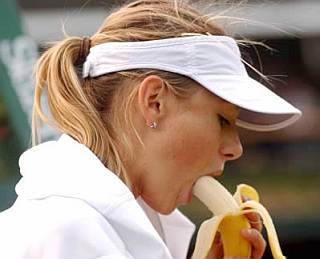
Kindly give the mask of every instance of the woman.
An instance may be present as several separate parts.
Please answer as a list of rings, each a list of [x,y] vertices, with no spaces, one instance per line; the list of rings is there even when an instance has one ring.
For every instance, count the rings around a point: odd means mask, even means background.
[[[58,140],[40,144],[23,153],[19,161],[22,177],[16,187],[18,198],[13,206],[0,215],[0,258],[38,259],[133,258],[185,258],[194,226],[176,209],[178,205],[189,203],[192,197],[192,188],[197,179],[203,175],[220,176],[226,162],[241,157],[242,148],[235,124],[254,130],[270,130],[280,128],[290,124],[299,117],[300,111],[249,77],[241,61],[240,53],[236,42],[207,17],[200,14],[188,5],[164,0],[139,0],[125,6],[109,15],[98,31],[89,38],[69,37],[48,49],[41,57],[36,67],[36,82],[33,118],[33,140],[37,141],[37,118],[52,124],[64,133]],[[289,119],[268,125],[260,125],[241,120],[238,113],[243,110],[251,111],[257,114],[287,114]],[[265,247],[265,241],[260,233],[261,224],[254,223],[252,232],[245,231],[241,234],[253,245],[253,259],[261,258]],[[216,240],[209,257],[214,259],[223,258],[220,241]],[[47,118],[41,109],[41,96],[46,93],[52,119]],[[254,221],[258,220],[256,215],[248,215]]]

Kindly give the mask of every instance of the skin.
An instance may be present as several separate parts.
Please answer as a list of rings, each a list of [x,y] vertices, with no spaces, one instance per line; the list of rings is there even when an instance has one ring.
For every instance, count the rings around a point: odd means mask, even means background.
[[[251,223],[251,229],[245,229],[241,230],[241,235],[251,244],[252,248],[252,254],[251,259],[259,259],[263,256],[266,246],[266,242],[263,237],[261,233],[262,227],[262,223],[259,215],[255,213],[250,213],[246,215]],[[206,259],[245,259],[245,257],[235,257],[225,256],[224,258],[223,251],[223,245],[219,235],[217,235],[214,241],[211,249]]]
[[[238,159],[242,153],[242,147],[235,124],[236,119],[239,113],[239,108],[232,104],[214,95],[201,86],[196,86],[194,93],[186,99],[179,99],[168,90],[160,77],[151,74],[140,83],[133,116],[134,124],[144,144],[144,148],[138,141],[134,142],[135,157],[133,161],[127,160],[126,165],[128,172],[129,186],[136,197],[141,196],[148,205],[156,211],[163,214],[169,214],[179,205],[189,203],[192,197],[192,188],[198,178],[205,175],[216,176],[221,175],[226,161]],[[260,233],[260,225],[251,233],[242,232],[243,236],[252,244],[255,259],[261,258],[264,251],[264,240]],[[223,258],[222,251],[219,247],[219,239],[217,239],[209,258],[217,259]],[[158,125],[155,130],[149,127],[154,121]],[[225,120],[220,118],[224,116]]]

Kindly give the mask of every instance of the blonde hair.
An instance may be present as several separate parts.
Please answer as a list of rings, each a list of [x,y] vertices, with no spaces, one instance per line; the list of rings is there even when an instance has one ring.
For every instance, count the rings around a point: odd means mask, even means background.
[[[55,126],[92,150],[103,163],[107,167],[118,175],[126,178],[126,170],[124,164],[125,157],[133,157],[132,142],[129,132],[133,132],[139,140],[143,144],[132,122],[130,111],[138,89],[139,82],[148,75],[153,74],[160,76],[164,81],[167,87],[178,97],[184,98],[188,96],[194,87],[193,80],[186,77],[169,72],[149,69],[138,69],[107,74],[99,77],[82,79],[81,74],[82,64],[78,64],[78,57],[83,39],[79,37],[69,37],[55,44],[43,53],[35,68],[35,75],[36,81],[33,113],[32,130],[33,146],[40,141],[38,129],[38,119]],[[106,42],[115,41],[143,41],[197,34],[226,35],[224,31],[215,24],[209,16],[201,14],[189,5],[180,1],[160,0],[139,0],[125,5],[107,17],[98,31],[90,38],[92,46]],[[41,97],[46,89],[48,106],[53,119],[52,121],[43,113],[41,105]]]

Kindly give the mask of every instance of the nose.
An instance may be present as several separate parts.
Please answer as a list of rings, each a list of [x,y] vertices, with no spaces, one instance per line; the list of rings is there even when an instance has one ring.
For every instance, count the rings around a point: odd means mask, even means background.
[[[233,126],[233,128],[226,132],[225,133],[222,139],[221,145],[220,148],[220,152],[226,161],[229,160],[235,160],[241,157],[242,153],[243,153],[243,149],[239,136],[238,131]]]

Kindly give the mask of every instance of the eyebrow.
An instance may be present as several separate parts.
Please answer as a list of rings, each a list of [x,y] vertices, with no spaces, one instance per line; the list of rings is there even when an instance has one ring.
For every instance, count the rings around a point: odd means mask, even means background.
[[[222,104],[225,105],[229,106],[230,108],[231,109],[235,111],[235,112],[239,112],[241,109],[240,107],[236,106],[236,105],[229,102],[225,100],[221,99]]]
[[[225,112],[226,112],[226,116],[228,113],[228,117],[231,116],[233,117],[228,119],[236,120],[239,115],[241,108],[227,101],[224,100],[223,99],[221,104],[226,106],[227,108]]]

